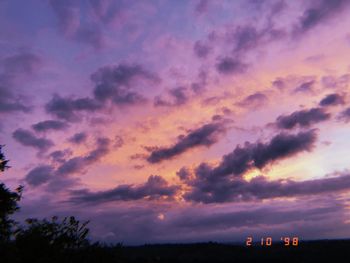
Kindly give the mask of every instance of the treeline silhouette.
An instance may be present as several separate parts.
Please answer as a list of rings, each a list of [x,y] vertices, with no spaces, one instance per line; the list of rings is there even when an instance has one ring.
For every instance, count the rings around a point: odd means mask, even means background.
[[[140,263],[161,262],[168,263],[223,262],[334,262],[350,262],[350,240],[317,241],[311,242],[301,242],[298,247],[285,247],[281,244],[276,244],[270,247],[262,247],[256,244],[251,247],[247,247],[239,245],[220,244],[211,242],[207,243],[187,244],[168,244],[133,246],[122,246],[121,243],[107,246],[98,242],[93,243],[88,239],[89,230],[87,226],[89,222],[81,222],[72,216],[61,219],[55,216],[50,219],[41,219],[29,218],[22,225],[10,218],[19,208],[18,203],[22,197],[23,189],[22,185],[13,191],[0,182],[0,263],[16,263],[29,262],[38,263],[75,262],[98,263],[111,262]],[[3,153],[0,145],[0,173],[9,168],[8,162]]]

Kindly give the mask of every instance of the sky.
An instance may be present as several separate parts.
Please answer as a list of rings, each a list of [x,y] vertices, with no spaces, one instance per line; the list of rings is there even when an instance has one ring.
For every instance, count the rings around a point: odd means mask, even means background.
[[[350,174],[349,165],[350,99],[349,95],[350,71],[350,0],[285,1],[281,0],[218,1],[210,0],[176,1],[150,0],[140,1],[118,0],[0,0],[0,142],[12,168],[1,174],[1,181],[13,189],[21,184],[25,188],[16,219],[61,217],[73,215],[82,220],[90,220],[91,238],[105,242],[121,242],[128,244],[217,241],[222,242],[244,242],[246,238],[297,236],[301,239],[350,238]]]

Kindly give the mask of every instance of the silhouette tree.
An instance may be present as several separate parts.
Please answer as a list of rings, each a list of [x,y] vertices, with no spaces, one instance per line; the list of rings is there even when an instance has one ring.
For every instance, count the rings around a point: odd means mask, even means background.
[[[26,240],[36,241],[44,246],[51,246],[60,249],[76,249],[84,247],[89,244],[87,237],[89,230],[86,226],[89,222],[84,222],[82,223],[73,216],[69,217],[65,217],[62,221],[59,221],[58,217],[54,216],[51,220],[43,219],[44,220],[32,219],[26,219],[27,226],[21,228],[21,229],[16,236],[16,242],[20,243]]]
[[[74,217],[66,217],[61,221],[55,216],[50,220],[45,219],[41,220],[33,218],[27,219],[25,226],[18,226],[20,225],[9,217],[19,209],[18,203],[22,195],[23,188],[21,185],[14,191],[9,190],[4,183],[0,183],[0,262],[66,262],[67,255],[75,255],[83,249],[89,249],[90,244],[87,238],[89,231],[87,227],[88,221],[82,223]],[[0,145],[0,173],[9,168],[8,161],[2,152],[3,146]]]
[[[8,217],[20,208],[17,203],[21,198],[23,187],[19,186],[16,190],[12,192],[6,187],[4,183],[0,183],[0,243],[8,242],[11,237],[12,233],[12,229],[16,222]],[[0,172],[3,172],[10,167],[6,164],[9,162],[5,157],[2,151],[2,145],[0,145]]]
[[[2,149],[3,145],[0,145],[0,171],[2,172],[6,169],[10,167],[6,164],[10,161],[8,159],[7,161],[2,151]]]
[[[24,258],[29,262],[36,261],[40,259],[43,261],[47,261],[53,258],[61,259],[72,251],[76,251],[88,247],[89,243],[87,237],[89,230],[86,226],[89,222],[84,222],[82,223],[74,217],[65,217],[61,222],[55,215],[51,220],[43,219],[44,220],[32,219],[26,219],[26,226],[20,228],[17,232],[15,241],[16,247],[22,258]]]

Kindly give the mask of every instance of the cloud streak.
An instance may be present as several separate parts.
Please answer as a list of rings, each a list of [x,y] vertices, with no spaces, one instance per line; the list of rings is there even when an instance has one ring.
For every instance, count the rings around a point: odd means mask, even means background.
[[[225,124],[221,122],[212,123],[206,124],[196,129],[191,131],[186,135],[178,136],[178,142],[173,145],[169,147],[163,147],[154,149],[146,160],[150,163],[158,163],[165,160],[169,160],[193,148],[200,146],[204,146],[208,147],[217,142],[220,134],[224,133],[226,130]]]
[[[35,148],[41,151],[45,151],[47,150],[55,144],[50,140],[43,138],[39,138],[34,135],[31,131],[23,129],[16,129],[12,134],[13,138],[18,142],[24,146],[27,146]]]
[[[114,201],[128,201],[146,199],[150,200],[161,199],[173,199],[177,193],[179,187],[170,185],[160,176],[155,175],[151,175],[148,179],[146,183],[139,185],[120,185],[113,189],[104,191],[96,192],[91,192],[87,190],[81,190],[72,192],[73,197],[69,200],[76,203],[98,203]]]
[[[331,114],[327,113],[323,108],[311,108],[313,109],[297,111],[289,115],[282,115],[277,118],[275,123],[278,128],[283,129],[287,129],[289,130],[298,127],[309,127],[314,124],[321,122],[327,121],[331,118]]]
[[[277,180],[271,181],[263,176],[259,176],[247,181],[241,178],[236,178],[231,180],[228,178],[223,178],[203,184],[194,184],[195,187],[190,192],[185,194],[185,200],[205,203],[222,202],[233,202],[250,201],[285,197],[309,196],[336,192],[341,191],[349,191],[350,187],[350,174],[346,174],[335,177],[301,181],[299,182],[291,180]]]

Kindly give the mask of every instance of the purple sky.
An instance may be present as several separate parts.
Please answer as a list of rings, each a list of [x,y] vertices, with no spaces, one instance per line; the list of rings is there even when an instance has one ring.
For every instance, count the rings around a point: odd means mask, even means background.
[[[17,218],[63,216],[74,215],[83,220],[90,220],[92,238],[107,242],[122,242],[129,244],[160,242],[229,241],[243,242],[247,236],[262,237],[298,236],[302,239],[345,238],[350,236],[350,208],[349,131],[350,109],[348,92],[350,79],[350,0],[285,1],[281,0],[218,1],[210,0],[181,1],[65,0],[0,0],[0,142],[12,167],[0,179],[13,188],[20,184],[26,187]]]

